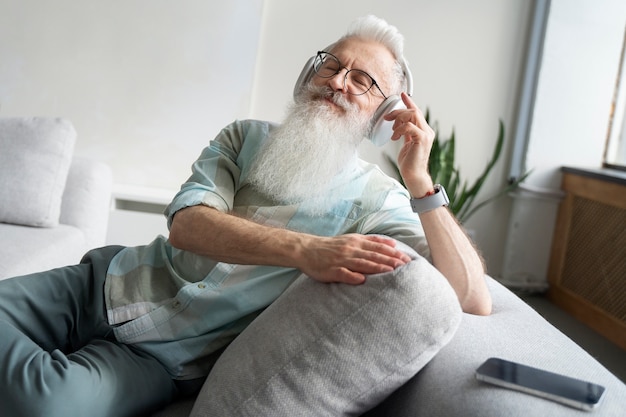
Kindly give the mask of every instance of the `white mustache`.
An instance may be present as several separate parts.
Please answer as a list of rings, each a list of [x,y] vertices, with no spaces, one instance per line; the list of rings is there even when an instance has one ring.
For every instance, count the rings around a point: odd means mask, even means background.
[[[351,102],[347,99],[346,95],[338,91],[333,90],[327,86],[316,86],[310,83],[305,88],[302,93],[303,99],[310,99],[314,100],[319,99],[328,99],[347,112],[358,111],[358,108],[356,104]]]

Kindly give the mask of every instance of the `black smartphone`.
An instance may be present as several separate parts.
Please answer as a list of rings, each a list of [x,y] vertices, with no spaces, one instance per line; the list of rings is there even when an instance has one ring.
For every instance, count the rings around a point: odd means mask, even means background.
[[[589,411],[598,406],[602,399],[605,390],[603,386],[590,382],[577,379],[521,364],[497,358],[490,358],[476,370],[476,378],[482,381],[534,395],[558,402],[575,408]]]

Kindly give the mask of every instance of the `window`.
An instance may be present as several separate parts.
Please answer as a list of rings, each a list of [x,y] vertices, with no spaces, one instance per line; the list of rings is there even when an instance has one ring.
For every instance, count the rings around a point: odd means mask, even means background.
[[[622,47],[620,64],[613,101],[606,147],[604,157],[604,166],[608,168],[613,168],[626,170],[626,61],[626,31],[624,37],[624,42]]]

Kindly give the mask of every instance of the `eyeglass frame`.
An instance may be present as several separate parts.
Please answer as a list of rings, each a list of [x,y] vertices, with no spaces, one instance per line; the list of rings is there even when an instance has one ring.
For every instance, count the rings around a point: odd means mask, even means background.
[[[342,64],[340,60],[336,56],[329,52],[323,51],[318,51],[316,55],[316,59],[313,63],[313,69],[315,74],[319,77],[329,79],[334,77],[338,74],[344,69],[347,70],[344,76],[343,85],[346,91],[349,94],[356,96],[360,96],[365,94],[371,90],[373,86],[376,86],[380,93],[383,95],[384,99],[388,98],[374,78],[367,72],[359,69],[350,69]],[[348,74],[352,71],[357,71],[366,75],[371,79],[372,83],[364,92],[357,94],[352,93],[348,90],[347,86],[347,82]],[[318,67],[316,64],[318,60],[322,62],[321,57],[322,54],[326,54],[335,59],[339,66],[335,73],[329,76],[323,76],[318,73]]]

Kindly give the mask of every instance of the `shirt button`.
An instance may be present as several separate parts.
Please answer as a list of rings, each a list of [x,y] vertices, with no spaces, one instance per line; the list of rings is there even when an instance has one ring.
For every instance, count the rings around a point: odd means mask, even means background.
[[[206,285],[202,283],[200,283],[199,285],[198,283],[198,288],[202,289],[206,288]]]
[[[175,309],[176,308],[180,307],[181,303],[178,301],[174,301],[172,305]]]

